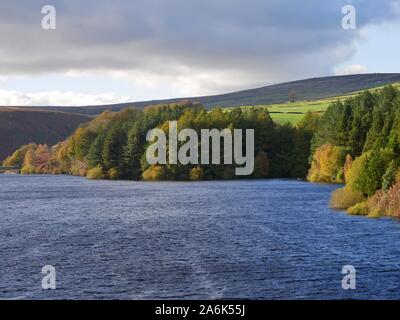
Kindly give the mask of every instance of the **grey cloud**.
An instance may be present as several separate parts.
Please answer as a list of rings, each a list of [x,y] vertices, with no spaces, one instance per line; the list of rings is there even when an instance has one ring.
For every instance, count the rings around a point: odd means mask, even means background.
[[[271,80],[283,80],[318,75],[331,72],[332,66],[350,57],[354,52],[354,42],[359,36],[359,31],[344,31],[341,27],[341,7],[346,4],[353,4],[357,10],[358,27],[393,19],[397,17],[393,8],[393,0],[374,1],[370,0],[310,0],[306,1],[288,0],[203,0],[111,1],[102,0],[76,1],[57,1],[53,3],[57,10],[57,31],[45,31],[40,28],[41,7],[51,1],[2,1],[0,5],[0,36],[2,40],[0,51],[0,74],[64,72],[70,70],[128,70],[160,75],[180,74],[184,68],[185,73],[217,73],[242,76],[253,83]]]

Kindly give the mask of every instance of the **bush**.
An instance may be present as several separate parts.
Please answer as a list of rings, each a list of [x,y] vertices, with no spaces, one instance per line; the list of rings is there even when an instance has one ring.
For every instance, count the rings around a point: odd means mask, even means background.
[[[58,167],[54,168],[51,170],[51,174],[53,174],[58,175],[62,173],[60,168],[56,168]]]
[[[35,172],[33,173],[38,174],[43,174],[44,172],[42,168],[40,167],[35,167]]]
[[[21,174],[35,174],[35,167],[32,165],[25,165],[21,170]]]
[[[190,180],[194,181],[198,180],[202,180],[204,176],[204,169],[202,167],[198,166],[193,168],[192,168],[190,172]]]
[[[332,194],[330,202],[330,206],[333,208],[338,209],[347,209],[355,205],[356,204],[365,200],[364,196],[360,192],[356,191],[354,191],[346,187],[345,188],[341,188],[334,191]]]
[[[105,177],[104,173],[101,167],[99,166],[96,167],[91,169],[87,172],[87,176],[85,176],[89,179],[104,179]]]
[[[110,168],[112,169],[108,170],[108,177],[111,179],[116,180],[114,179],[118,179],[120,178],[120,174],[119,170],[115,168]]]
[[[387,191],[381,190],[377,191],[372,197],[368,199],[368,205],[370,209],[371,215],[373,217],[380,215],[400,217],[400,183],[396,183]]]
[[[72,175],[77,176],[87,176],[88,170],[86,163],[81,161],[75,160],[74,160],[71,165],[71,167],[70,171]]]
[[[382,216],[383,214],[379,208],[373,208],[371,212],[369,213],[367,217],[370,218],[378,218]]]
[[[360,202],[347,209],[347,213],[351,215],[368,215],[369,213],[369,209],[367,203],[367,201],[362,201],[364,202]]]
[[[165,179],[166,172],[165,171],[165,166],[159,166],[155,165],[148,168],[148,169],[143,172],[143,179],[146,180],[160,180]]]

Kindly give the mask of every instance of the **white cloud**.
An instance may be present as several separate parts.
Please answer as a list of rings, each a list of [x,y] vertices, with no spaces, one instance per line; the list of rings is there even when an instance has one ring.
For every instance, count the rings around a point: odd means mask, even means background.
[[[338,68],[335,70],[335,74],[338,75],[346,75],[359,74],[368,73],[368,69],[366,66],[357,64],[352,64],[354,65],[350,65]]]
[[[98,105],[129,102],[133,99],[127,96],[120,96],[113,93],[108,93],[95,95],[78,93],[69,91],[67,92],[55,91],[28,93],[10,90],[0,90],[0,105],[5,106],[75,106]]]
[[[0,76],[0,85],[4,85],[3,84],[7,83],[8,79],[7,77]]]

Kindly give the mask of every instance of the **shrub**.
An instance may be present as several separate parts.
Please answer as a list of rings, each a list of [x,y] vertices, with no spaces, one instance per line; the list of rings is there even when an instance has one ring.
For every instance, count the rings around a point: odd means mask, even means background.
[[[202,167],[198,166],[193,168],[192,168],[190,172],[190,180],[196,181],[197,180],[202,180],[204,176],[204,169]]]
[[[51,170],[51,174],[53,174],[58,175],[62,173],[60,168],[56,168],[58,167],[54,168]]]
[[[104,179],[105,177],[104,173],[101,167],[99,166],[96,167],[91,169],[87,172],[87,176],[85,176],[89,179]]]
[[[109,178],[114,180],[120,178],[120,174],[119,170],[115,168],[110,168],[112,169],[108,170],[108,176]]]
[[[32,165],[25,165],[21,170],[21,174],[35,174],[35,167]]]
[[[70,171],[72,175],[77,176],[87,176],[88,170],[86,163],[81,161],[75,160],[74,160],[71,165],[71,167]]]
[[[367,201],[362,201],[364,202],[360,202],[347,209],[347,213],[351,215],[368,215],[369,211],[368,204],[367,206]]]
[[[378,208],[373,208],[370,212],[367,217],[370,218],[378,218],[382,216],[383,215],[382,211]]]
[[[150,166],[148,169],[143,172],[143,179],[146,180],[160,180],[165,179],[165,174],[166,174],[164,166],[160,166],[154,165],[155,166]]]
[[[335,190],[334,192],[333,192],[331,197],[330,204],[331,207],[337,209],[346,209],[351,207],[358,203],[364,201],[365,199],[361,192],[355,191],[354,191],[346,187]]]
[[[35,167],[35,172],[33,173],[38,174],[43,174],[44,173],[43,168],[39,167]]]
[[[372,197],[368,199],[368,203],[372,216],[383,215],[389,216],[400,217],[400,183],[396,183],[387,191],[381,190],[377,191]]]

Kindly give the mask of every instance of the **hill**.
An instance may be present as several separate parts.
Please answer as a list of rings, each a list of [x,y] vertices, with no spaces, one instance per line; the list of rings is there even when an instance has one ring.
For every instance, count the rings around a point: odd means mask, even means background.
[[[4,107],[0,109],[0,138],[0,160],[2,160],[8,155],[22,145],[32,142],[52,145],[68,137],[80,124],[91,120],[91,116],[74,114],[37,109],[9,108]]]
[[[190,101],[199,103],[208,108],[213,108],[218,106],[225,107],[248,106],[285,103],[289,101],[294,101],[313,100],[344,95],[349,93],[372,88],[396,82],[400,82],[400,73],[378,74],[367,74],[325,77],[308,79],[289,82],[266,86],[259,88],[211,96],[193,97],[185,97],[172,99],[143,101],[128,103],[109,105],[93,106],[71,107],[45,107],[48,110],[94,115],[99,115],[103,110],[119,111],[128,107],[132,107],[143,108],[150,105],[176,103],[189,100]]]
[[[290,102],[258,106],[267,108],[273,120],[278,123],[283,124],[288,122],[294,125],[298,123],[302,119],[304,115],[308,112],[323,114],[327,110],[330,105],[338,100],[344,101],[345,100],[356,96],[366,90],[362,90],[354,92],[338,96],[337,96],[314,100],[309,100]],[[367,90],[373,93],[382,90],[384,86],[376,87]],[[393,87],[400,89],[400,83],[398,82],[392,84]],[[241,106],[242,110],[253,108],[255,106]],[[229,111],[235,109],[233,108],[224,109]]]
[[[396,82],[400,82],[400,74],[391,74],[368,74],[315,78],[290,82],[267,86],[260,88],[219,95],[200,97],[178,98],[174,99],[145,101],[111,105],[71,107],[0,107],[0,136],[8,138],[0,140],[0,160],[22,145],[31,142],[52,144],[62,140],[72,133],[77,126],[106,110],[117,111],[130,107],[143,108],[149,105],[164,104],[181,102],[182,100],[198,102],[210,109],[217,106],[250,108],[254,106],[266,106],[274,121],[281,123],[290,122],[294,124],[300,120],[306,111],[319,112],[324,112],[330,103],[336,99],[350,96],[356,92],[377,87]]]

